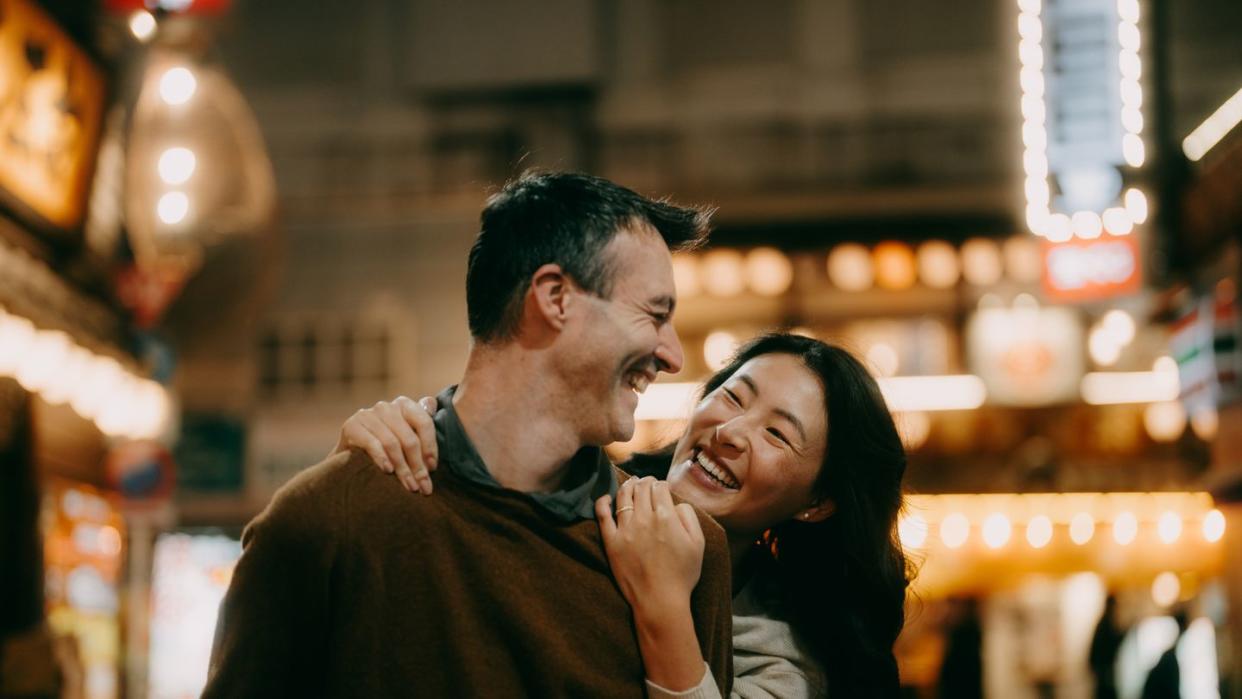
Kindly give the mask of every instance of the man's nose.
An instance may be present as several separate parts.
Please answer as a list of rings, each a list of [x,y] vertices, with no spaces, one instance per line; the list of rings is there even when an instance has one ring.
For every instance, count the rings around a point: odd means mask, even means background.
[[[659,343],[655,352],[658,370],[670,374],[676,374],[681,370],[684,364],[684,356],[682,346],[676,332],[671,323],[667,323],[660,331]]]

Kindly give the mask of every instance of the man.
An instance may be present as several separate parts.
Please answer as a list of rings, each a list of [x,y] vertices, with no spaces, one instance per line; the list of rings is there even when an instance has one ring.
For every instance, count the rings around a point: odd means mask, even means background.
[[[557,696],[642,697],[645,674],[628,608],[610,575],[593,509],[595,498],[616,492],[619,477],[598,447],[632,437],[637,397],[661,371],[676,373],[684,358],[671,321],[675,300],[669,249],[696,243],[706,231],[706,214],[647,199],[602,179],[572,174],[534,174],[512,183],[488,202],[467,268],[467,302],[472,344],[463,379],[442,393],[435,419],[439,456],[434,498],[411,498],[362,453],[341,454],[303,472],[283,488],[243,534],[244,549],[223,607],[205,697],[268,696]],[[700,647],[724,695],[731,678],[729,561],[723,531],[700,514],[706,542],[702,573],[692,601]]]

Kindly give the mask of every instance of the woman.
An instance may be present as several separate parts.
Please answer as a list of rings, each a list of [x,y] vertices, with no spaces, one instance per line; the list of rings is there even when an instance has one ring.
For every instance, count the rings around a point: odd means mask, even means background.
[[[727,532],[734,561],[734,697],[773,696],[895,697],[900,689],[892,647],[904,621],[904,596],[911,575],[896,533],[906,455],[875,379],[849,352],[816,340],[792,334],[768,334],[743,345],[731,363],[710,378],[679,442],[655,454],[639,454],[621,468],[637,475],[667,478],[667,487],[648,478],[630,479],[618,491],[615,513],[605,495],[596,508],[613,573],[634,612],[643,659],[662,663],[662,677],[702,677],[703,669],[686,601],[697,580],[702,544],[695,551],[693,526],[658,529],[656,511],[669,512],[668,491],[713,516]],[[434,462],[434,427],[411,400],[400,405],[381,403],[346,422],[337,450],[361,446],[387,471],[404,470],[407,488],[430,490],[408,475],[409,462]],[[693,694],[671,694],[649,681],[650,696],[711,696],[716,689],[706,676]],[[660,633],[645,633],[639,619],[661,618]]]

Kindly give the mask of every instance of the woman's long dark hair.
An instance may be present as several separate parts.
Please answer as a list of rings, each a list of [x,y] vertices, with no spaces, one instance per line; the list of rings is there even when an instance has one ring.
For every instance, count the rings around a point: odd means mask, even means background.
[[[705,382],[704,395],[713,392],[750,359],[775,352],[799,358],[822,383],[829,429],[825,457],[813,487],[815,495],[835,502],[834,514],[819,522],[786,521],[771,528],[756,542],[745,564],[755,570],[761,599],[791,626],[826,674],[830,697],[896,697],[900,690],[893,645],[904,624],[904,600],[912,572],[897,536],[897,519],[903,504],[901,481],[906,467],[905,453],[895,425],[875,379],[857,359],[843,349],[800,335],[767,333],[744,345],[730,363]],[[634,471],[668,473],[670,449],[635,457],[628,466]]]

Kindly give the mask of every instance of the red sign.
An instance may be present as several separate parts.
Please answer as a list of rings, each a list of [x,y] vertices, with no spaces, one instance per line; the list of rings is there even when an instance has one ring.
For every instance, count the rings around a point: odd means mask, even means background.
[[[1069,303],[1099,300],[1133,294],[1139,290],[1142,280],[1140,251],[1135,235],[1119,236],[1106,235],[1094,240],[1075,239],[1061,243],[1044,242],[1043,251],[1044,264],[1043,277],[1043,290],[1049,300]]]

